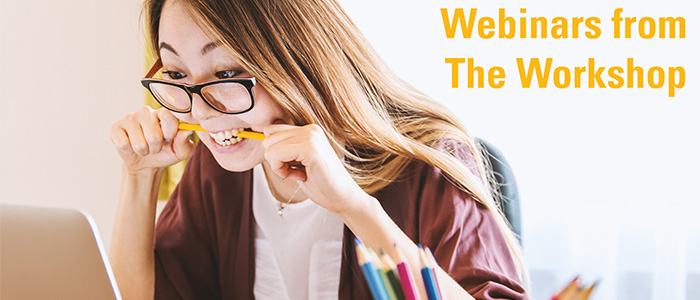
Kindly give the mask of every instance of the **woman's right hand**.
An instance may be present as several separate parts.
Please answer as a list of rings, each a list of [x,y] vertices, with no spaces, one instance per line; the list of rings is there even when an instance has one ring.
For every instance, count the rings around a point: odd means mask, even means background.
[[[179,120],[169,111],[163,108],[157,110],[144,106],[138,110],[125,116],[120,120],[112,124],[110,131],[111,139],[123,161],[127,170],[134,172],[164,168],[190,157],[194,149],[194,144],[188,138],[192,131],[178,130]]]

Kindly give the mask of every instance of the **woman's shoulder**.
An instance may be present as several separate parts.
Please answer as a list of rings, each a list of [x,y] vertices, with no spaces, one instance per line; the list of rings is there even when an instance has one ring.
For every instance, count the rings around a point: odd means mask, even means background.
[[[417,239],[420,231],[418,224],[436,223],[440,226],[452,226],[445,221],[456,222],[462,222],[459,219],[467,215],[489,216],[487,209],[475,200],[463,189],[444,171],[439,168],[419,159],[412,159],[395,179],[389,184],[380,190],[372,194],[381,204],[390,216],[411,237]],[[459,160],[464,162],[472,172],[478,172],[476,160],[466,145],[453,144],[449,146],[454,148]]]
[[[452,184],[455,188],[459,189],[452,178],[451,179],[447,172],[425,161],[413,157],[401,173],[392,183],[398,185],[416,185],[435,184],[439,185]],[[455,158],[462,164],[467,167],[472,174],[481,180],[482,174],[482,166],[477,158],[480,150],[477,148],[472,148],[464,142],[452,140],[440,140],[432,147],[439,151],[447,154]]]
[[[500,293],[510,299],[527,299],[524,288],[519,282],[519,277],[505,238],[498,223],[496,215],[467,192],[457,186],[444,171],[423,161],[413,159],[397,180],[378,193],[378,198],[389,215],[404,232],[414,241],[429,247],[434,251],[441,266],[462,286],[478,298],[492,299],[490,295]],[[468,146],[461,144],[444,144],[443,147],[451,147],[451,153],[466,164],[477,176],[479,170],[476,159]]]

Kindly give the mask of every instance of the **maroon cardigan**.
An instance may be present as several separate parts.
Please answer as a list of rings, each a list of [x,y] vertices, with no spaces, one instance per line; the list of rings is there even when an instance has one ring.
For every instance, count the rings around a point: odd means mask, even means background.
[[[244,172],[230,172],[221,168],[206,147],[200,144],[188,163],[181,181],[160,216],[155,230],[155,299],[254,299],[253,288],[255,275],[254,220],[252,210],[252,170]],[[521,284],[504,238],[491,212],[455,187],[442,174],[440,170],[415,160],[394,183],[373,194],[396,224],[414,241],[431,248],[440,266],[476,299],[529,299]],[[343,241],[339,299],[372,299],[355,256],[353,233],[345,226]]]

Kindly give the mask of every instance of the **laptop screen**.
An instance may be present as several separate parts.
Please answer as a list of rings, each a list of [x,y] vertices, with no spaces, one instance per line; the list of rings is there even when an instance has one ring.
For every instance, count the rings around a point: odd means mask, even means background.
[[[103,244],[94,221],[88,214],[76,210],[66,209],[33,207],[2,204],[0,208],[0,299],[121,299]]]

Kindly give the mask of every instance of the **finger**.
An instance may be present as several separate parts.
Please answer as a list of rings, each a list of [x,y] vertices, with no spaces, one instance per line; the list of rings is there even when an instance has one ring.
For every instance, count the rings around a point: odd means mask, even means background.
[[[128,155],[134,154],[134,152],[129,141],[128,135],[125,130],[121,127],[119,122],[113,124],[110,128],[110,137],[118,152]]]
[[[301,173],[305,174],[305,170],[303,166],[305,158],[305,154],[309,151],[304,151],[306,144],[301,141],[298,143],[293,143],[286,141],[282,144],[276,144],[270,147],[265,150],[265,158],[270,164],[273,171],[283,178],[287,178],[292,174],[297,174]]]
[[[190,140],[188,138],[194,131],[179,130],[176,134],[173,140],[173,151],[175,155],[179,160],[183,160],[190,157],[194,150],[194,143]]]
[[[173,113],[165,109],[160,109],[157,114],[158,120],[159,118],[162,134],[164,139],[169,142],[174,140],[175,137],[178,130],[179,119],[176,118]]]
[[[267,147],[268,147],[281,141],[289,142],[291,140],[297,142],[300,140],[304,140],[319,141],[327,139],[325,133],[321,127],[313,124],[302,126],[297,126],[282,124],[281,125],[275,124],[265,126],[265,133],[266,137],[262,144]]]
[[[290,136],[294,133],[294,129],[298,129],[300,127],[291,125],[283,124],[272,124],[265,126],[263,132],[265,135],[265,140],[263,140],[263,145],[271,145],[280,141],[281,140],[286,138]]]
[[[155,111],[150,111],[140,116],[140,125],[142,129],[144,137],[148,145],[147,154],[152,154],[159,153],[162,149],[164,143],[164,139],[162,130]]]
[[[270,125],[266,125],[263,131],[266,135],[275,133],[281,131],[299,127],[299,126],[284,124],[268,124]]]
[[[122,127],[126,133],[131,148],[133,152],[140,156],[144,156],[148,154],[148,145],[144,137],[142,128],[133,115],[128,115],[122,122]]]
[[[310,137],[304,129],[300,127],[293,126],[287,129],[275,132],[266,136],[265,140],[263,142],[263,147],[267,149],[274,146],[280,146],[282,145],[290,150],[291,145],[302,145],[306,144],[311,141]]]

